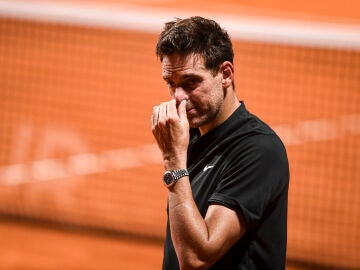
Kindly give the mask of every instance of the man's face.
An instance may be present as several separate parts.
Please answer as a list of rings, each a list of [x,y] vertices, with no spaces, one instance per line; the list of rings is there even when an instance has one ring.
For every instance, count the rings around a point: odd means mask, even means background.
[[[176,100],[177,106],[183,99],[187,100],[186,110],[189,123],[191,127],[209,130],[216,125],[216,119],[220,111],[221,111],[224,99],[224,92],[222,86],[222,77],[220,71],[214,76],[211,72],[205,68],[204,61],[201,56],[195,55],[182,56],[177,54],[171,54],[173,55],[163,57],[162,65],[163,71],[163,79],[167,82],[171,96]]]

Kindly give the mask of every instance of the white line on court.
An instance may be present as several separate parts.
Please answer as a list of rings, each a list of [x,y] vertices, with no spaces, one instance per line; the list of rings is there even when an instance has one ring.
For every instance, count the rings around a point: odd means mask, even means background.
[[[0,167],[0,185],[11,186],[31,182],[39,182],[57,180],[64,178],[75,177],[107,172],[108,171],[131,169],[149,165],[162,165],[161,153],[156,144],[150,144],[132,148],[112,149],[103,151],[99,153],[87,153],[72,155],[65,159],[51,159],[35,160],[28,163],[13,164]],[[356,114],[354,115],[346,115],[334,120],[324,119],[317,119],[299,122],[292,125],[276,125],[273,127],[282,139],[286,146],[293,146],[305,144],[309,142],[316,142],[339,139],[349,136],[360,135],[360,115]]]

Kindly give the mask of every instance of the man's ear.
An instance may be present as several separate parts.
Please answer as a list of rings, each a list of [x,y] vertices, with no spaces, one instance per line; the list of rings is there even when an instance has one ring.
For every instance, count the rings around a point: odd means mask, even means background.
[[[224,88],[227,88],[231,86],[233,82],[234,76],[234,68],[232,63],[228,61],[226,61],[221,64],[221,68],[220,70],[222,74],[222,84]]]

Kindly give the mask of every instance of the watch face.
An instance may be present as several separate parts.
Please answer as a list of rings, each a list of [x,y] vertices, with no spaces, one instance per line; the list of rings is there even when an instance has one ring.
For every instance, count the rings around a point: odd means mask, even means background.
[[[171,172],[167,172],[164,176],[163,178],[164,182],[166,185],[170,185],[174,180],[173,175],[172,176]]]

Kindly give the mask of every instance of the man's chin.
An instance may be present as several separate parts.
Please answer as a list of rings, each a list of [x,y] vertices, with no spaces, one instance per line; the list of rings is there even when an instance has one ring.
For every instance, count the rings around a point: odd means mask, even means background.
[[[188,117],[189,126],[192,128],[198,128],[199,126],[197,122],[198,121],[196,121],[192,118],[190,118]]]
[[[200,128],[198,127],[202,126],[203,123],[202,122],[199,118],[194,118],[196,117],[190,118],[188,116],[189,126],[192,128]]]

